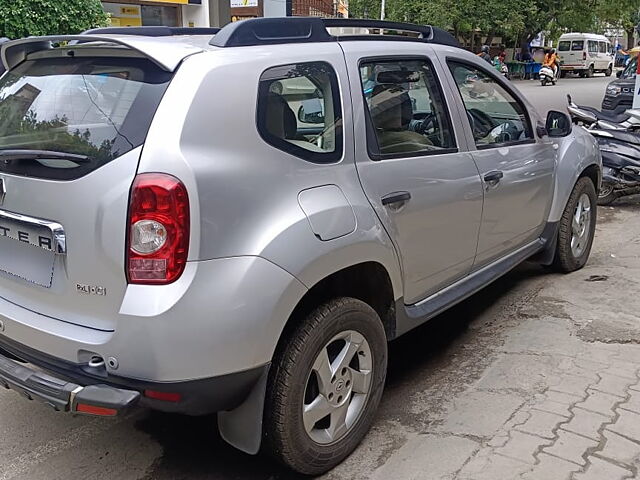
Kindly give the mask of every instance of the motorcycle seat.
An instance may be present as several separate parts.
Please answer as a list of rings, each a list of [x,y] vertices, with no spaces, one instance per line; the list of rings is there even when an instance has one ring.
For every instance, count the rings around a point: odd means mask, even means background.
[[[622,123],[629,120],[630,116],[626,112],[615,114],[617,113],[609,113],[605,111],[602,111],[592,107],[586,106],[579,106],[579,108],[593,114],[599,120],[606,121],[612,123]]]

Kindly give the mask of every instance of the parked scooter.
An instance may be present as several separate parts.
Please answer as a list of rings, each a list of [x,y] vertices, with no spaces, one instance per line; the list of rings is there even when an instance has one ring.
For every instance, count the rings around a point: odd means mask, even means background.
[[[640,131],[638,127],[640,123],[640,110],[627,110],[626,120],[620,123],[605,122],[597,117],[598,110],[585,107],[579,107],[573,104],[569,95],[569,113],[575,123],[583,124],[592,135],[596,138],[602,155],[603,165],[603,178],[598,200],[598,205],[607,205],[621,197],[640,193]],[[604,128],[603,125],[616,125],[616,128]]]
[[[614,130],[588,130],[597,139],[603,159],[603,178],[598,200],[598,204],[607,205],[621,197],[640,193],[640,134]]]
[[[602,111],[592,107],[584,106],[579,106],[574,103],[571,96],[567,94],[568,102],[568,111],[574,122],[582,125],[589,129],[602,129],[626,131],[640,131],[640,110],[636,109],[627,110],[623,113],[615,114]]]
[[[553,69],[547,66],[543,66],[539,72],[539,76],[542,86],[549,84],[556,85],[557,79],[554,73]]]

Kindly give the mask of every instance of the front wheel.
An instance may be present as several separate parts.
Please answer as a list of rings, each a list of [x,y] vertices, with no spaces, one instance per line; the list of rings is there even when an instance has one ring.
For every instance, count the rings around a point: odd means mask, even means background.
[[[589,257],[594,237],[597,218],[597,194],[593,183],[589,178],[583,177],[578,180],[570,196],[560,221],[554,266],[557,270],[567,273],[581,269],[586,263]]]
[[[280,461],[296,472],[307,475],[319,475],[336,466],[354,450],[369,430],[382,395],[387,370],[387,341],[382,323],[376,312],[364,302],[351,298],[339,298],[327,302],[308,315],[294,330],[274,360],[266,399],[264,428],[265,448]]]
[[[612,74],[612,67],[610,64],[605,72],[605,76],[607,77],[610,77]]]

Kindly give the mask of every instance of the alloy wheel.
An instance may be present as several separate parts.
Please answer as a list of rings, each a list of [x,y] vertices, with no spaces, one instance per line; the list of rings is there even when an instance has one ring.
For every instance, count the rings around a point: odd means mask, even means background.
[[[585,192],[579,197],[572,219],[572,226],[571,249],[574,258],[579,258],[584,252],[589,243],[590,229],[592,219],[591,214],[591,201],[589,197]]]
[[[352,329],[335,335],[319,352],[312,366],[307,380],[302,408],[304,427],[308,435],[314,442],[324,445],[335,443],[346,436],[357,422],[365,408],[372,388],[373,370],[373,360],[370,346],[364,336]]]

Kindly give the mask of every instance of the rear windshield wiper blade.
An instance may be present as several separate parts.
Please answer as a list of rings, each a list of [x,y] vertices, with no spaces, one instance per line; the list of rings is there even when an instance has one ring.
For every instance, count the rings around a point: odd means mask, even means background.
[[[78,164],[91,162],[91,160],[88,156],[77,154],[45,150],[17,149],[0,149],[0,161],[4,161],[7,162],[17,160],[65,160],[74,162]]]

